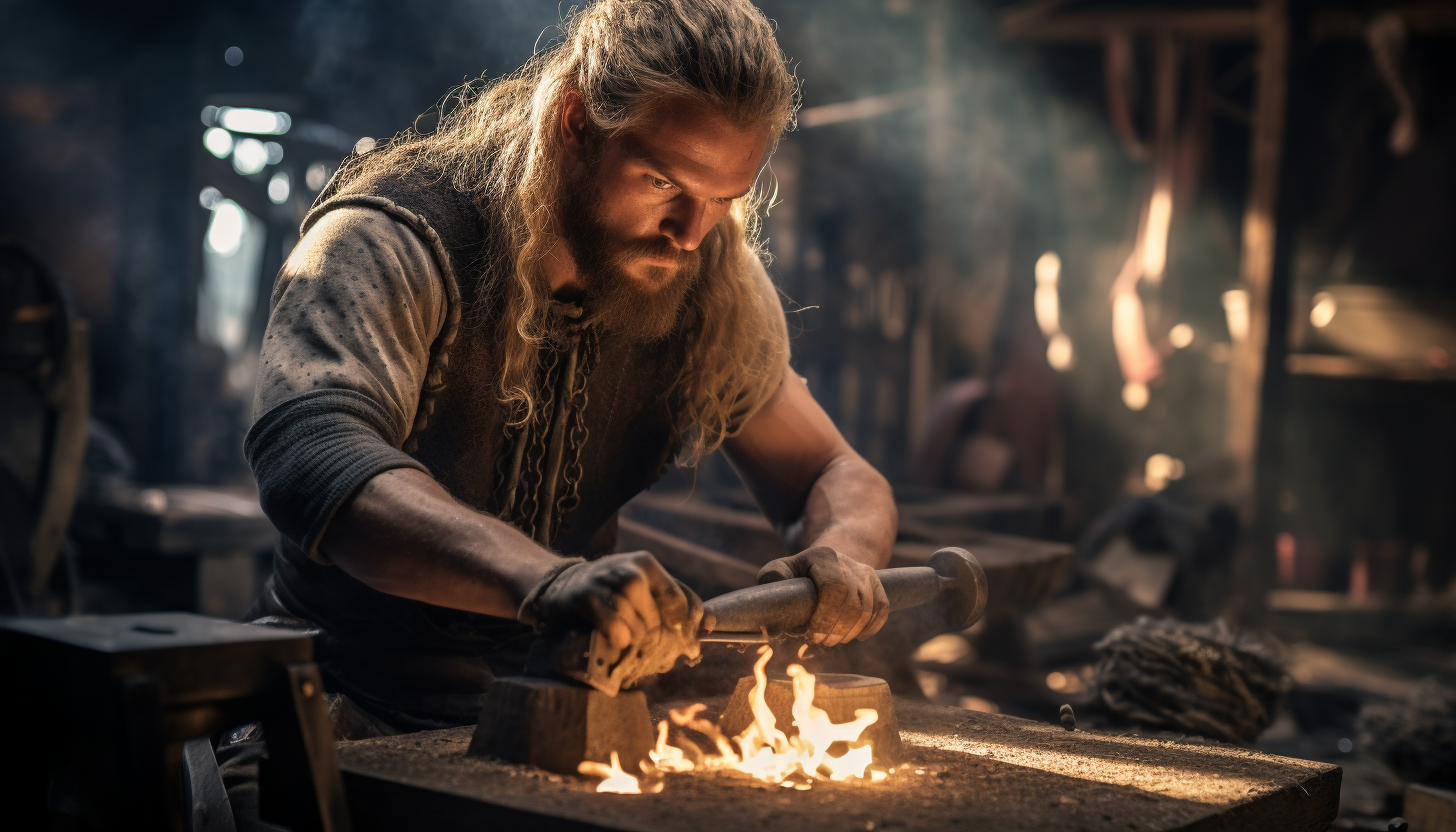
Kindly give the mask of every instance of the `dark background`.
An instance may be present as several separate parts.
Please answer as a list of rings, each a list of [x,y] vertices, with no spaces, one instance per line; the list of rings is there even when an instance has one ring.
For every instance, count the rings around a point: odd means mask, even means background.
[[[1107,290],[1133,235],[1148,169],[1122,152],[1107,121],[1099,45],[1004,42],[995,27],[1006,3],[903,0],[771,0],[763,5],[804,82],[805,108],[914,88],[927,80],[930,29],[943,29],[952,97],[948,153],[928,152],[925,107],[791,133],[773,167],[792,186],[767,228],[795,339],[795,366],[854,445],[903,488],[925,481],[923,426],[931,399],[958,381],[981,378],[996,405],[978,429],[1013,449],[1015,462],[992,490],[1053,495],[1063,508],[1057,535],[1072,541],[1094,517],[1127,497],[1149,494],[1144,461],[1160,452],[1186,463],[1187,489],[1204,503],[1235,499],[1221,485],[1228,339],[1220,295],[1237,284],[1241,214],[1246,199],[1253,49],[1247,42],[1209,44],[1209,80],[1222,105],[1211,114],[1198,192],[1175,222],[1161,320],[1190,322],[1197,336],[1187,349],[1166,349],[1167,372],[1146,410],[1125,408],[1111,341]],[[461,82],[508,73],[550,38],[562,7],[553,2],[328,0],[128,4],[7,0],[0,7],[0,228],[30,248],[54,271],[93,330],[94,416],[130,450],[138,483],[248,483],[239,445],[251,417],[251,355],[232,356],[196,338],[202,239],[209,217],[197,194],[214,186],[268,223],[251,342],[261,334],[269,285],[313,193],[302,186],[309,164],[335,165],[356,138],[392,136]],[[1315,588],[1343,591],[1346,562],[1361,545],[1402,551],[1389,590],[1443,589],[1453,566],[1453,390],[1451,383],[1285,374],[1283,354],[1321,349],[1298,342],[1309,297],[1327,283],[1360,282],[1440,300],[1452,298],[1453,167],[1450,53],[1439,36],[1412,34],[1404,63],[1417,91],[1423,137],[1413,153],[1397,158],[1383,147],[1395,111],[1361,37],[1320,34],[1316,25],[1333,13],[1369,14],[1366,4],[1294,3],[1279,252],[1262,471],[1252,546],[1268,562],[1282,533],[1321,553]],[[285,159],[264,173],[242,178],[201,147],[205,104],[263,105],[336,130],[333,145],[284,135]],[[1047,250],[1061,254],[1061,326],[1075,345],[1077,363],[1064,374],[1051,370],[1032,313],[1033,263]],[[265,201],[266,178],[277,169],[291,172],[294,194],[281,206]],[[949,281],[928,292],[929,252],[945,258]],[[1346,271],[1334,273],[1333,252],[1344,244]],[[724,482],[724,466],[712,462],[702,476]],[[914,390],[920,361],[930,400]],[[243,50],[239,66],[223,60],[229,46]],[[1121,3],[1146,10],[1185,4]],[[929,353],[915,354],[917,324]]]

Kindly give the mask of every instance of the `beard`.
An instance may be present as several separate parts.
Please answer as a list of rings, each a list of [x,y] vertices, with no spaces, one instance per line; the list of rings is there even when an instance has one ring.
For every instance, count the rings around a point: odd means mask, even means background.
[[[642,239],[623,239],[612,234],[600,219],[605,201],[588,172],[596,166],[588,165],[567,180],[560,205],[561,234],[576,264],[583,295],[584,321],[598,325],[605,332],[635,343],[659,340],[669,334],[680,320],[688,294],[703,267],[701,252],[680,249],[664,236]],[[674,260],[675,266],[645,266],[645,279],[628,274],[626,267],[645,257]]]

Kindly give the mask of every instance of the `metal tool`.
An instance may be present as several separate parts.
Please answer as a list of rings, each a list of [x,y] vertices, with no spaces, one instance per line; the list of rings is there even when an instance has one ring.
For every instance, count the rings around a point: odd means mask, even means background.
[[[815,586],[810,578],[795,578],[727,593],[704,602],[703,626],[698,639],[705,642],[762,643],[784,635],[806,633],[817,599]],[[876,574],[885,590],[892,612],[933,603],[943,613],[946,630],[960,630],[974,623],[984,611],[987,598],[987,584],[984,570],[968,551],[957,548],[944,548],[935,553],[927,566],[878,570]]]
[[[958,631],[976,623],[986,608],[988,588],[985,572],[972,554],[962,548],[948,547],[934,553],[926,566],[877,570],[892,612],[915,608],[942,632]],[[817,599],[817,592],[810,578],[795,578],[726,593],[704,602],[704,618],[698,637],[702,642],[765,643],[778,638],[806,633]],[[582,682],[612,695],[622,688],[622,678],[609,658],[615,654],[599,631],[589,633],[573,632],[545,638],[533,645],[527,664],[527,675],[560,677]]]

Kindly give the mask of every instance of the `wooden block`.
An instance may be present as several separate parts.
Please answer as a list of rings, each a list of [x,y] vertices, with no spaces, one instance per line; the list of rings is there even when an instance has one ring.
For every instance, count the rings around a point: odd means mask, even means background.
[[[643,691],[623,691],[613,697],[589,687],[557,681],[519,676],[499,679],[491,684],[468,752],[472,755],[493,757],[510,762],[531,764],[558,773],[575,774],[581,761],[610,762],[611,751],[617,752],[623,769],[635,775],[653,745],[653,731]]]
[[[1456,792],[1410,783],[1406,788],[1405,797],[1404,815],[1412,832],[1456,832]]]
[[[884,680],[872,677],[847,674],[820,673],[815,676],[814,705],[825,711],[835,724],[850,722],[856,718],[856,710],[867,708],[877,711],[878,719],[861,733],[861,740],[871,742],[874,752],[874,762],[887,767],[898,763],[904,757],[890,688]],[[720,728],[727,737],[736,737],[753,722],[750,696],[756,681],[752,676],[739,680],[720,721]],[[798,732],[792,725],[791,707],[793,700],[792,682],[788,677],[770,677],[765,694],[765,702],[774,715],[776,727],[792,737]],[[830,749],[832,754],[842,754],[844,749]]]

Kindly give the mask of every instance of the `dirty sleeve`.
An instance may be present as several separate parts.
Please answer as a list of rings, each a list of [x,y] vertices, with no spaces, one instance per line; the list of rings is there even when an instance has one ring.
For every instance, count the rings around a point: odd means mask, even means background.
[[[405,225],[379,209],[346,205],[325,213],[302,238],[281,269],[272,295],[270,316],[259,360],[253,424],[243,446],[259,486],[261,506],[278,529],[316,560],[327,563],[317,547],[336,509],[369,478],[388,469],[403,468],[427,469],[401,449],[413,423],[430,357],[430,347],[444,325],[447,302],[442,274],[425,242]]]

